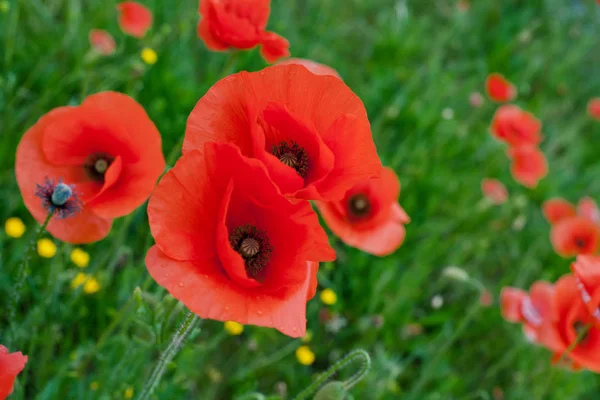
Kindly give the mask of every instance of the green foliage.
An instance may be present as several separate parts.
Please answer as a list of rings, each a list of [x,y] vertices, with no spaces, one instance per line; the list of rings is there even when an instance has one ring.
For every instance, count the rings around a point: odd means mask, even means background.
[[[402,182],[401,203],[412,218],[404,245],[393,255],[378,259],[334,241],[339,260],[320,268],[320,284],[336,291],[339,300],[330,310],[346,325],[335,331],[319,317],[325,307],[316,298],[309,303],[307,319],[317,360],[311,367],[301,366],[293,355],[300,343],[267,328],[247,327],[241,336],[227,336],[221,322],[205,321],[189,335],[185,346],[168,368],[154,396],[161,399],[291,398],[310,384],[316,375],[357,347],[368,350],[374,361],[369,375],[349,392],[357,399],[493,399],[494,388],[502,388],[505,399],[596,399],[600,381],[592,372],[575,373],[550,367],[550,352],[527,343],[518,327],[501,320],[497,300],[501,286],[527,287],[536,279],[554,280],[568,271],[569,261],[554,255],[539,205],[547,198],[560,195],[574,202],[585,194],[600,200],[599,125],[584,113],[588,98],[600,95],[600,9],[593,0],[476,1],[463,13],[452,0],[307,0],[294,2],[273,1],[269,27],[290,39],[293,56],[313,59],[336,68],[366,105],[382,161],[396,170]],[[221,75],[231,59],[228,53],[210,53],[196,36],[197,3],[168,0],[144,0],[154,11],[155,25],[141,42],[119,33],[114,1],[70,0],[9,0],[8,12],[0,12],[0,220],[19,215],[27,224],[27,234],[15,240],[0,232],[0,310],[5,310],[18,265],[35,231],[35,223],[23,205],[14,177],[14,153],[21,135],[42,115],[57,106],[80,103],[87,94],[103,90],[123,91],[141,102],[162,133],[165,154],[171,154],[184,132],[186,120],[195,103]],[[69,285],[80,269],[68,260],[72,246],[61,243],[54,259],[34,257],[17,312],[18,335],[14,347],[30,357],[14,393],[13,399],[119,399],[132,387],[137,395],[183,316],[183,308],[151,280],[144,266],[144,254],[152,243],[144,207],[115,223],[110,237],[85,248],[93,257],[85,272],[97,276],[102,290],[90,295]],[[545,123],[543,149],[549,159],[550,173],[534,191],[523,188],[511,180],[505,149],[486,132],[496,106],[488,101],[479,109],[468,104],[469,93],[482,90],[487,73],[500,71],[520,88],[516,103],[536,115]],[[493,293],[496,303],[491,308],[479,307],[479,294],[462,283],[445,279],[440,272],[449,264],[461,267]],[[93,28],[107,29],[118,41],[118,54],[105,58],[89,56],[88,31]],[[512,197],[501,207],[488,207],[481,201],[480,180],[488,176],[505,181]],[[240,53],[232,66],[237,70],[258,70],[265,66],[257,50]],[[158,63],[144,66],[138,54],[145,45],[158,51]],[[433,295],[443,296],[444,306],[435,310],[430,303]],[[4,312],[0,312],[0,344],[8,322]],[[440,116],[445,108],[453,110],[453,119]],[[526,222],[522,229],[514,228],[517,217]],[[342,372],[336,381],[350,377]]]

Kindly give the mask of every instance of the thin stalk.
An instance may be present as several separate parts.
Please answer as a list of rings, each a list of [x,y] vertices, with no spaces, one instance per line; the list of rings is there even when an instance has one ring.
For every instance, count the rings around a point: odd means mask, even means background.
[[[587,324],[584,328],[578,335],[573,343],[571,343],[569,347],[564,351],[556,362],[557,365],[564,360],[577,346],[582,341],[589,331],[593,324]],[[546,384],[540,394],[536,399],[542,400],[545,396],[549,389],[556,373],[557,368],[552,368],[552,370],[546,381]]]
[[[143,390],[137,400],[146,400],[150,398],[156,387],[159,383],[165,371],[167,365],[175,356],[183,345],[186,338],[193,329],[196,323],[199,319],[195,314],[190,311],[189,310],[182,324],[173,336],[169,345],[161,355],[158,362],[150,376]]]
[[[362,361],[362,363],[359,370],[347,380],[343,382],[343,386],[347,391],[351,388],[366,376],[371,367],[371,360],[369,355],[364,349],[355,349],[349,353],[342,359],[329,368],[329,369],[322,374],[310,385],[296,396],[295,400],[303,400],[308,399],[310,395],[318,389],[324,384],[336,373],[350,364],[356,361]]]
[[[275,363],[279,361],[288,355],[294,352],[297,346],[298,341],[294,340],[284,347],[280,349],[272,354],[264,358],[260,358],[254,363],[236,373],[232,378],[232,381],[235,382],[243,379],[251,373],[255,371],[263,368],[267,366]]]
[[[47,216],[43,224],[39,228],[34,238],[30,243],[26,252],[26,254],[18,269],[17,279],[14,285],[12,295],[9,300],[8,311],[8,321],[10,321],[14,330],[14,320],[16,308],[20,300],[22,287],[29,271],[30,266],[30,262],[35,252],[37,242],[40,240],[48,225],[53,215],[53,211],[50,211]]]

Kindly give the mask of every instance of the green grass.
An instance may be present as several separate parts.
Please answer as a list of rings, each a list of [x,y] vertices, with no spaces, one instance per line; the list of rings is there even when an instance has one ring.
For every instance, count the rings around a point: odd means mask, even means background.
[[[496,298],[502,286],[528,287],[536,279],[554,280],[568,271],[569,261],[554,255],[548,239],[549,229],[539,210],[544,199],[559,195],[575,201],[586,194],[600,200],[600,125],[584,113],[588,98],[600,95],[600,9],[593,0],[474,1],[469,11],[461,14],[452,0],[307,0],[273,2],[269,28],[290,39],[293,56],[315,59],[336,68],[367,106],[381,160],[396,170],[402,182],[401,203],[412,219],[405,244],[392,256],[378,259],[334,241],[339,260],[321,269],[320,286],[335,289],[339,301],[330,309],[348,322],[337,334],[328,331],[318,316],[325,307],[316,298],[308,304],[308,327],[314,334],[310,346],[318,358],[310,368],[299,364],[293,353],[300,343],[269,329],[248,326],[241,337],[227,336],[220,322],[204,320],[169,367],[154,396],[160,399],[235,399],[253,391],[272,396],[284,382],[290,399],[308,385],[316,375],[352,349],[365,348],[374,359],[370,374],[351,391],[355,399],[493,399],[493,388],[502,388],[505,399],[597,399],[600,381],[592,372],[575,373],[550,367],[550,352],[526,343],[519,327],[502,320]],[[165,155],[170,153],[184,132],[186,119],[195,103],[221,75],[231,55],[208,52],[195,33],[197,1],[143,0],[155,13],[155,26],[142,42],[121,34],[116,23],[115,0],[9,0],[10,10],[0,17],[0,220],[19,215],[29,227],[25,237],[15,240],[0,232],[0,310],[4,310],[19,261],[35,231],[35,223],[24,207],[14,177],[14,152],[21,136],[40,116],[56,106],[80,103],[85,95],[103,90],[119,90],[132,96],[144,106],[163,135]],[[79,270],[69,260],[71,245],[59,244],[59,253],[51,260],[35,258],[23,292],[17,318],[19,336],[15,347],[29,356],[29,364],[19,378],[14,399],[119,399],[130,385],[139,394],[161,350],[165,348],[184,313],[182,308],[148,277],[143,260],[151,241],[144,207],[116,222],[109,238],[84,248],[93,256],[87,272],[98,275],[103,289],[91,296],[70,288],[70,281]],[[536,114],[545,123],[543,149],[549,159],[550,173],[534,191],[523,188],[511,179],[504,146],[493,140],[486,130],[496,106],[488,101],[478,110],[467,104],[471,91],[481,91],[487,73],[500,71],[519,87],[518,105]],[[87,34],[91,28],[106,28],[118,39],[118,55],[89,62]],[[479,294],[473,287],[443,277],[441,271],[450,264],[462,267],[493,294],[497,302],[490,308],[479,307]],[[512,197],[501,207],[483,207],[479,185],[483,177],[495,177],[506,183]],[[240,53],[232,67],[252,71],[265,67],[257,50]],[[158,64],[144,67],[138,53],[146,45],[158,51]],[[429,303],[434,295],[443,295],[444,305],[435,311]],[[408,324],[421,324],[421,335],[406,336]],[[0,311],[0,344],[8,321]],[[454,110],[454,119],[446,120],[440,116],[445,107]],[[526,218],[523,230],[512,229],[514,219]],[[383,317],[382,327],[373,324],[373,316]],[[95,380],[99,390],[89,390]],[[142,295],[132,294],[139,285]]]

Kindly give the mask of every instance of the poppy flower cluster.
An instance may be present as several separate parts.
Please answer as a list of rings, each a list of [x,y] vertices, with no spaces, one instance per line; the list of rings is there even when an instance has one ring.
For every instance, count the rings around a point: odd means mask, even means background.
[[[577,207],[566,200],[559,198],[548,199],[542,206],[543,214],[552,227],[550,235],[551,242],[556,252],[563,257],[572,257],[581,254],[596,254],[600,248],[600,210],[593,199],[587,197],[580,200]]]
[[[524,333],[529,340],[554,352],[554,362],[566,364],[574,369],[586,369],[600,373],[600,313],[598,308],[600,304],[600,256],[580,255],[571,266],[572,273],[563,276],[554,284],[542,281],[535,282],[528,292],[510,287],[504,288],[501,293],[501,304],[503,317],[510,322],[523,324]]]
[[[127,1],[117,4],[116,9],[118,13],[118,23],[123,33],[139,39],[143,38],[152,27],[153,19],[152,11],[144,5],[134,1]],[[108,31],[101,29],[92,29],[89,34],[89,41],[93,50],[102,55],[110,55],[116,52],[116,44],[114,38]]]
[[[515,180],[526,187],[535,188],[540,180],[544,178],[548,172],[547,161],[543,152],[538,148],[543,138],[541,131],[542,124],[534,115],[513,104],[499,106],[492,119],[490,130],[491,134],[498,140],[508,144],[507,155],[511,161],[511,172]],[[488,78],[486,83],[488,94],[496,101],[509,101],[514,99],[517,92],[513,85],[498,74],[491,74]]]
[[[19,352],[10,353],[6,347],[0,345],[0,400],[3,400],[13,392],[14,383],[17,377],[24,368],[28,360],[28,357]]]
[[[88,243],[102,239],[109,233],[113,219],[129,214],[148,198],[165,167],[160,134],[141,106],[129,96],[115,92],[102,92],[87,97],[80,106],[68,106],[56,108],[45,115],[24,134],[17,148],[15,169],[17,181],[26,206],[38,222],[43,223],[50,212],[54,213],[47,227],[48,232],[60,240],[72,243]]]
[[[321,211],[335,205],[340,214],[328,221],[334,232],[345,238],[348,233],[348,211],[356,211],[351,222],[359,222],[358,242],[379,253],[389,253],[405,235],[402,225],[409,219],[397,203],[400,186],[395,174],[390,169],[382,169],[373,141],[368,119],[362,102],[340,79],[326,75],[315,75],[296,62],[267,68],[258,72],[240,72],[220,80],[199,100],[188,119],[181,158],[161,180],[150,200],[148,211],[151,230],[156,242],[146,256],[147,269],[155,280],[200,317],[276,328],[284,334],[295,337],[304,337],[306,326],[306,303],[316,292],[318,263],[335,259],[335,254],[308,200],[317,200]],[[355,190],[358,197],[349,203]],[[344,226],[341,233],[332,227]]]

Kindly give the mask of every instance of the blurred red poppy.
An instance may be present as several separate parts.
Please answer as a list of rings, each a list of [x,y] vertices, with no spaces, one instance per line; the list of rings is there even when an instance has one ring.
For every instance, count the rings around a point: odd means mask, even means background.
[[[401,245],[405,237],[405,231],[404,224],[410,223],[410,219],[398,202],[400,191],[400,183],[394,171],[390,168],[384,168],[380,178],[370,179],[359,183],[349,190],[342,200],[334,202],[317,202],[316,204],[327,225],[344,243],[369,253],[380,256],[391,254]]]
[[[90,44],[94,50],[101,54],[106,55],[110,55],[114,53],[116,49],[116,45],[114,40],[111,34],[104,30],[98,29],[92,29],[89,34],[89,38]]]
[[[237,147],[228,144],[206,143],[204,150],[188,151],[162,179],[150,200],[148,208],[150,227],[157,244],[147,253],[146,265],[153,278],[192,311],[202,317],[224,321],[231,320],[241,323],[272,327],[291,337],[304,337],[306,325],[306,301],[315,294],[317,262],[335,260],[335,253],[329,246],[327,236],[308,202],[291,202],[281,195],[268,176],[267,170],[260,161],[243,157]]]
[[[366,111],[360,99],[339,79],[328,76],[315,75],[302,66],[293,65],[273,66],[254,73],[243,72],[232,75],[217,82],[198,102],[188,119],[183,154],[194,149],[203,149],[204,143],[212,141],[236,144],[241,150],[243,155],[259,159],[266,165],[271,178],[284,194],[297,198],[330,201],[341,199],[350,188],[359,182],[380,175],[382,167],[375,148]]]
[[[585,197],[580,200],[578,204],[577,209],[578,214],[590,220],[595,223],[600,225],[600,210],[597,204],[593,199],[589,197]]]
[[[492,73],[487,76],[486,82],[486,90],[489,97],[493,100],[497,102],[505,102],[513,100],[517,94],[517,90],[515,86],[510,82],[502,75],[498,73]]]
[[[56,108],[45,115],[25,133],[17,149],[15,170],[18,184],[26,206],[38,222],[43,222],[48,214],[36,194],[36,185],[41,184],[48,178],[55,181],[62,179],[66,184],[73,185],[83,205],[81,213],[67,219],[52,218],[47,230],[60,240],[72,243],[85,243],[100,240],[108,234],[113,219],[130,213],[148,198],[165,167],[160,134],[141,106],[127,95],[114,92],[102,92],[87,97],[80,106],[69,106]]]
[[[517,106],[513,105],[504,105],[499,107],[493,117],[490,129],[493,136],[511,146],[537,145],[542,141],[543,137],[541,134],[541,123],[533,114],[524,111]]]
[[[546,219],[549,223],[553,225],[563,220],[577,215],[577,211],[574,205],[567,201],[561,198],[554,198],[548,200],[543,203],[542,208],[543,213]]]
[[[600,98],[592,98],[588,103],[588,113],[593,119],[600,120]]]
[[[152,13],[146,6],[134,1],[127,1],[118,4],[117,7],[120,13],[119,20],[119,25],[124,33],[139,38],[143,38],[152,26],[153,18]]]
[[[498,180],[494,179],[486,178],[481,181],[481,188],[483,195],[493,203],[497,205],[502,204],[506,202],[508,198],[508,192],[504,184]]]
[[[266,31],[266,27],[270,12],[270,0],[200,0],[199,11],[202,17],[197,30],[198,35],[209,49],[215,51],[224,51],[231,47],[239,49],[249,49],[261,45],[260,53],[266,61],[272,63],[280,58],[289,56],[289,42],[284,38],[272,32]]]
[[[511,170],[514,179],[521,184],[530,188],[534,188],[538,185],[539,181],[547,175],[548,171],[547,161],[544,155],[537,147],[529,146],[522,146],[524,147],[510,148],[507,152],[512,161]]]
[[[308,69],[311,72],[318,75],[328,75],[336,77],[341,79],[341,77],[336,70],[326,65],[318,63],[314,61],[306,59],[294,58],[288,58],[277,63],[277,65],[285,65],[294,64],[301,65]]]
[[[537,281],[531,287],[529,293],[517,288],[507,287],[503,288],[500,295],[500,300],[502,315],[507,321],[515,323],[522,323],[525,336],[533,342],[548,348],[554,351],[560,351],[562,346],[553,327],[553,319],[552,308],[554,293],[554,288],[551,283],[543,281]]]
[[[597,320],[588,310],[582,298],[576,276],[569,274],[560,278],[555,285],[555,292],[553,306],[554,327],[560,340],[561,350],[556,351],[555,361],[561,358],[570,358],[574,363],[576,367],[582,367],[600,373],[600,331]],[[566,356],[567,350],[576,342],[578,343]]]
[[[600,228],[587,218],[579,216],[564,219],[553,226],[550,235],[552,244],[556,252],[563,257],[570,257],[582,254],[593,254],[599,251],[600,245]]]
[[[600,256],[580,255],[571,266],[571,268],[576,278],[581,297],[591,315],[596,319],[595,323],[600,326]]]
[[[12,393],[15,380],[17,376],[24,368],[28,360],[28,356],[23,356],[22,352],[9,353],[7,349],[4,346],[0,345],[0,400],[4,399]]]

